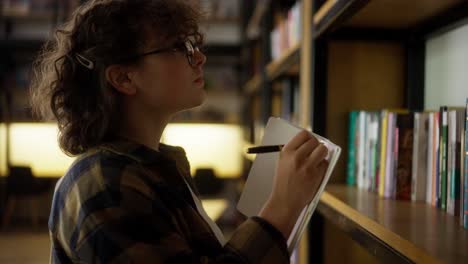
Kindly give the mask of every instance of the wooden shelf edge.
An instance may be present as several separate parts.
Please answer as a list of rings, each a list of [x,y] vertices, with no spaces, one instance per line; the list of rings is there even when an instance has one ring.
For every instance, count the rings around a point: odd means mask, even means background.
[[[416,263],[442,263],[429,254],[425,251],[419,248],[409,241],[390,231],[383,226],[349,206],[331,194],[325,191],[321,197],[320,202],[339,212],[343,216],[352,221],[362,228],[382,241],[400,253]]]
[[[285,73],[295,64],[299,64],[299,55],[301,44],[300,40],[298,43],[292,46],[283,53],[278,59],[271,62],[266,66],[266,71],[268,79],[272,80],[276,78],[280,75]]]
[[[324,17],[327,13],[329,13],[331,8],[335,5],[338,0],[327,0],[320,8],[315,14],[313,17],[313,21],[314,25],[317,25]]]
[[[260,87],[261,80],[260,75],[256,74],[255,76],[248,81],[247,82],[244,86],[244,90],[243,88],[244,94],[251,95],[258,91]]]
[[[371,0],[328,0],[314,15],[313,20],[313,24],[315,28],[313,38],[315,39],[320,37],[320,36],[336,27],[340,23],[341,23],[351,17],[355,14]]]
[[[267,7],[270,3],[268,2],[271,0],[261,0],[263,1],[258,1],[256,5],[252,15],[248,22],[246,30],[247,37],[252,40],[258,38],[260,34],[260,29],[259,31],[261,20],[262,18],[267,9]]]

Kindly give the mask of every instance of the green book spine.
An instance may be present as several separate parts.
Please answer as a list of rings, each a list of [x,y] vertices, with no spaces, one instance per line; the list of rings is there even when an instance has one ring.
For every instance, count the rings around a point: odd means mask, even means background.
[[[464,152],[465,150],[464,177],[464,186],[463,190],[464,194],[463,193],[464,200],[463,205],[464,211],[463,213],[464,217],[463,219],[464,227],[468,229],[468,99],[467,97],[466,104],[465,125],[465,140],[464,138],[465,147]]]
[[[357,120],[358,111],[352,111],[349,115],[349,121],[350,119],[349,128],[349,135],[348,154],[347,175],[347,184],[350,185],[355,185],[356,183],[356,166],[355,168],[356,157],[355,152],[356,154],[356,118]]]
[[[441,208],[442,210],[446,210],[447,206],[447,145],[448,137],[447,139],[448,133],[448,112],[447,107],[442,107],[442,118],[441,151],[441,179],[440,194]]]

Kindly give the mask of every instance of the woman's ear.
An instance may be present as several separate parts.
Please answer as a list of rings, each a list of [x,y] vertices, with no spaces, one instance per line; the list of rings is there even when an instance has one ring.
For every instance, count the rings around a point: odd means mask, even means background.
[[[108,66],[105,70],[105,76],[107,81],[118,91],[124,94],[129,95],[134,95],[136,92],[136,86],[128,76],[128,70],[125,66],[116,64]]]

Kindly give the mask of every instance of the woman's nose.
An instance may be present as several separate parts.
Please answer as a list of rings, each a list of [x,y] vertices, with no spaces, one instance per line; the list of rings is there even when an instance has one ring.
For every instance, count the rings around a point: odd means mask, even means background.
[[[206,62],[207,58],[204,54],[204,53],[199,50],[195,50],[194,54],[195,62],[195,66],[203,66]]]

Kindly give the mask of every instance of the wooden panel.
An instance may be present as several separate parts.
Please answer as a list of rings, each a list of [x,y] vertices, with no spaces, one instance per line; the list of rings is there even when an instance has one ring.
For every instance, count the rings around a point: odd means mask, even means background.
[[[360,264],[364,263],[369,264],[377,264],[381,262],[369,253],[362,247],[357,243],[351,239],[349,235],[341,231],[337,226],[327,220],[325,223],[324,242],[325,243],[324,248],[325,253],[324,256],[324,263],[327,264],[345,263],[350,264]]]
[[[459,224],[458,218],[441,211],[425,203],[393,200],[379,198],[376,194],[348,186],[330,185],[326,190],[321,199],[321,203],[335,209],[344,218],[352,221],[402,254],[417,263],[468,263],[468,230],[462,228]]]
[[[458,3],[463,2],[460,0],[372,0],[362,9],[349,20],[345,25],[360,27],[387,28],[406,28],[414,26],[423,21],[434,16],[439,13],[444,11]]]
[[[397,108],[403,106],[404,98],[405,62],[404,49],[398,44],[359,42],[337,42],[329,43],[327,114],[326,119],[327,124],[326,129],[327,137],[337,144],[341,146],[343,151],[332,178],[331,182],[344,182],[347,154],[348,116],[349,111],[356,109],[374,110],[386,108]]]

